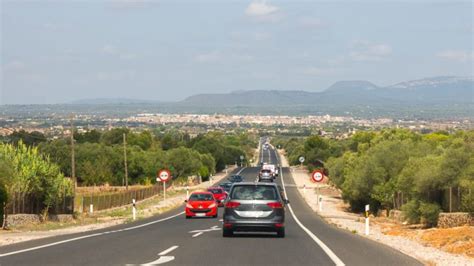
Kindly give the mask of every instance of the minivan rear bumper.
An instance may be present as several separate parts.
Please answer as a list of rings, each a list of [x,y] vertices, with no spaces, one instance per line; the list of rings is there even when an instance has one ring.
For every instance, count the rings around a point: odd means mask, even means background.
[[[235,231],[244,231],[249,232],[253,231],[258,232],[262,231],[263,232],[274,232],[284,228],[284,219],[273,219],[271,220],[259,220],[253,221],[233,220],[235,221],[229,220],[224,220],[223,227],[230,230]]]

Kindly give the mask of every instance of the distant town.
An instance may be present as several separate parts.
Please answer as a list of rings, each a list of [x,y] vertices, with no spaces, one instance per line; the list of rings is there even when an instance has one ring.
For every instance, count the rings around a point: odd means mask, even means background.
[[[344,138],[359,130],[378,129],[390,127],[405,128],[421,132],[442,131],[452,131],[462,129],[470,129],[474,128],[473,122],[469,120],[400,120],[389,118],[362,119],[345,116],[334,116],[328,115],[312,116],[261,115],[193,114],[177,114],[143,113],[127,116],[122,116],[95,114],[81,114],[69,115],[52,113],[44,116],[28,116],[24,114],[13,117],[4,116],[0,115],[0,136],[7,136],[16,131],[23,130],[27,132],[39,132],[51,139],[58,138],[70,134],[71,122],[79,133],[89,131],[94,129],[102,131],[117,127],[126,127],[134,131],[142,131],[146,129],[165,127],[173,127],[193,135],[213,130],[232,131],[240,129],[251,131],[263,130],[280,134],[290,133],[303,135],[318,134],[336,138]]]

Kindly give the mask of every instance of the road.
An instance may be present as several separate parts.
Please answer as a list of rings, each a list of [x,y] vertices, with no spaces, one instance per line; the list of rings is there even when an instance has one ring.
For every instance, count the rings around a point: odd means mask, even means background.
[[[386,246],[333,226],[326,223],[310,209],[294,187],[288,186],[285,189],[290,202],[286,212],[286,238],[278,238],[274,235],[264,233],[238,234],[231,238],[223,238],[221,230],[222,209],[217,219],[185,219],[183,212],[184,205],[178,209],[147,219],[132,223],[84,233],[49,238],[0,247],[0,265],[116,265],[139,264],[188,265],[333,265],[337,264],[354,265],[421,265],[421,263],[408,256]],[[248,181],[254,181],[260,168],[255,167],[235,169]],[[274,149],[262,150],[261,157],[264,162],[278,163],[279,159]],[[280,177],[276,179],[281,186],[294,184],[288,168],[282,168]]]

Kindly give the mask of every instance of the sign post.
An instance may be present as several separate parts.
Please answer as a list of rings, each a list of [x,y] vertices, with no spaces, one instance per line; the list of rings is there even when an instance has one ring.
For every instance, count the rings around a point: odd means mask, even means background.
[[[157,179],[158,183],[159,181],[163,182],[163,192],[164,200],[166,200],[166,183],[169,179],[171,176],[171,174],[169,170],[165,169],[158,171]]]
[[[370,207],[368,203],[366,206],[365,204],[365,235],[369,235],[369,213]]]
[[[320,170],[315,170],[311,175],[311,181],[316,182],[314,183],[318,183],[320,182],[324,179],[324,175],[322,171]],[[320,196],[320,189],[318,184],[317,187],[317,204],[319,205],[321,204],[320,200],[322,199]],[[321,207],[320,209],[323,207],[321,206],[319,207]]]
[[[299,162],[301,163],[301,167],[303,167],[303,163],[305,160],[306,159],[302,156],[299,157]]]
[[[132,214],[133,220],[136,220],[136,200],[134,199],[132,199]]]

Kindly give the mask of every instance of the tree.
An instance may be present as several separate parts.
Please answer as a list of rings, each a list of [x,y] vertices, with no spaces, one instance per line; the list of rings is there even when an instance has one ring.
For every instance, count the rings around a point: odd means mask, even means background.
[[[0,144],[0,158],[11,163],[11,172],[5,179],[4,183],[9,197],[19,197],[23,200],[26,195],[35,195],[44,205],[43,215],[47,214],[51,206],[58,202],[66,196],[71,194],[72,190],[72,183],[70,179],[65,179],[59,168],[56,164],[50,162],[49,158],[41,155],[36,147],[32,148],[27,146],[20,141],[16,147],[8,144]]]
[[[10,142],[16,145],[21,141],[24,144],[28,146],[36,146],[40,143],[47,141],[47,140],[44,134],[40,132],[36,131],[31,132],[31,133],[27,132],[24,130],[19,130],[21,131],[16,131],[9,135]]]
[[[168,151],[167,156],[167,164],[171,169],[171,166],[174,170],[173,175],[174,173],[175,178],[180,178],[198,174],[202,164],[200,160],[200,153],[191,149],[183,147],[179,147]]]

